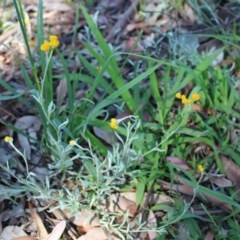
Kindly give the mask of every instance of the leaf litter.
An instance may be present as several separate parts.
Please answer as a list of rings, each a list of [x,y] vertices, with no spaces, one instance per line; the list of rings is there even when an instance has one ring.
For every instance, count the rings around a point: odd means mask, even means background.
[[[141,19],[139,15],[138,6],[140,1],[134,1],[126,6],[125,1],[114,1],[101,0],[97,7],[100,11],[100,17],[102,17],[103,31],[107,40],[115,44],[120,43],[128,52],[134,45],[138,29],[143,30],[144,40],[139,42],[137,48],[135,49],[137,53],[142,53],[145,48],[150,49],[155,47],[156,40],[160,36],[153,31],[158,27],[164,33],[174,28],[195,24],[197,20],[197,16],[193,10],[189,5],[185,4],[182,10],[170,12],[173,15],[165,14],[165,10],[169,8],[168,4],[164,2],[154,1],[146,1],[146,8],[141,10],[146,12],[150,11],[150,16],[145,16]],[[72,7],[68,5],[63,1],[57,1],[49,3],[45,1],[44,6],[45,15],[44,17],[46,24],[55,33],[62,36],[67,41],[63,45],[63,49],[71,45],[67,37],[73,35],[74,17],[74,11]],[[96,240],[107,239],[110,233],[106,233],[100,226],[99,220],[94,217],[94,212],[83,210],[74,216],[72,223],[77,226],[77,234],[83,235],[74,239]],[[217,187],[226,188],[234,186],[236,193],[240,188],[240,167],[229,158],[222,155],[220,158],[226,174],[216,174],[210,173],[205,176],[205,184],[215,184]],[[126,192],[119,194],[112,194],[108,200],[110,203],[101,203],[108,207],[108,211],[116,213],[119,212],[128,212],[131,219],[138,213],[138,207],[136,204],[136,192]],[[35,223],[38,229],[36,232],[40,235],[40,239],[52,240],[59,239],[61,235],[67,228],[66,221],[59,216],[54,216],[59,221],[52,231],[47,230],[45,220],[43,221],[30,202],[29,206],[31,218]],[[22,78],[19,77],[18,66],[13,57],[4,47],[0,47],[1,55],[0,61],[3,66],[4,71],[2,71],[1,76],[14,85],[17,78],[17,83],[21,85]],[[21,130],[26,131],[25,134],[31,136],[31,139],[37,139],[37,135],[40,130],[40,124],[37,117],[29,115],[29,111],[25,109],[26,115],[16,113],[14,117],[16,121],[15,126]],[[11,30],[5,33],[0,36],[1,41],[7,44],[18,52],[21,59],[25,61],[26,50],[21,47],[21,41],[16,41],[13,45],[13,40],[19,37],[17,27],[13,27]],[[161,180],[159,184],[162,184],[164,190],[171,190],[185,195],[194,196],[194,188],[181,180],[176,176],[175,178],[178,184],[171,184]],[[1,239],[20,239],[25,240],[38,238],[29,236],[18,226],[6,226],[1,233]],[[181,43],[180,47],[190,43],[194,42],[189,51],[199,51],[203,52],[211,47],[212,42],[204,41],[208,45],[202,46],[191,33],[187,35],[184,29],[184,35],[179,37]],[[18,133],[18,143],[25,153],[29,161],[34,153],[33,143],[28,140],[30,138]],[[26,12],[29,16],[32,27],[36,27],[37,1],[29,1],[25,0],[23,1]],[[218,206],[225,211],[231,212],[232,207],[210,196],[206,193],[202,193],[196,197],[202,200]],[[62,79],[57,86],[57,99],[59,106],[63,103],[66,96],[66,80]],[[193,171],[185,161],[175,156],[170,156],[165,159],[172,164],[187,171]],[[154,56],[161,56],[162,53],[169,54],[167,34],[163,34],[162,46],[166,46],[150,53]],[[103,139],[113,138],[112,142],[106,142],[110,145],[115,141],[114,137],[109,135],[110,133],[99,128],[94,128],[95,135]],[[147,222],[148,226],[156,225],[157,221],[153,212],[150,210]],[[164,202],[160,201],[156,195],[157,200],[156,204],[169,203],[173,203],[172,198],[164,196]],[[149,231],[147,237],[142,235],[140,239],[156,239],[156,233]],[[214,63],[215,67],[224,61],[223,53]],[[121,9],[117,12],[120,16],[117,21],[111,11],[118,11],[115,9]],[[14,119],[10,112],[3,115],[4,119]],[[194,105],[193,108],[197,111],[205,111],[200,106]],[[213,239],[213,233],[209,232],[204,239]],[[72,220],[71,214],[65,211],[63,215]],[[29,27],[30,35],[34,36],[34,32]],[[223,19],[227,19],[225,11],[223,14]],[[103,17],[104,13],[108,13],[107,17]],[[94,13],[96,8],[90,8]],[[233,136],[233,141],[236,141],[236,136]],[[81,18],[81,24],[85,24]],[[74,64],[70,66],[74,70]],[[146,192],[143,199],[146,200]],[[82,48],[80,44],[76,47]],[[107,25],[111,25],[110,30]],[[196,29],[201,29],[197,25]]]

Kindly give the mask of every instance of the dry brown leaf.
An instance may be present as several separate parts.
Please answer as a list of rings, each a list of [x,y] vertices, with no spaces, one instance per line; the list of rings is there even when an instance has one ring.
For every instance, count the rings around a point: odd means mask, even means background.
[[[102,203],[106,205],[108,210],[112,212],[116,212],[123,213],[128,211],[130,217],[135,215],[137,211],[136,198],[136,192],[121,192],[123,193],[112,194],[106,203]],[[172,203],[173,201],[174,200],[164,194],[152,194],[150,204],[157,204]],[[145,202],[148,195],[146,192],[144,195],[143,202]]]
[[[174,201],[174,200],[165,194],[161,193],[162,194],[153,194],[152,199],[154,200],[150,202],[152,203],[150,204],[156,204],[173,203]],[[120,193],[120,195],[134,202],[136,202],[136,192],[124,192]],[[148,193],[145,193],[143,200],[144,201],[145,201],[147,196],[148,196]]]
[[[56,10],[60,12],[72,11],[72,7],[70,5],[66,4],[64,0],[52,0],[50,1],[43,1],[43,8],[44,6],[45,10],[50,11],[56,11]]]
[[[71,218],[73,223],[77,226],[79,231],[86,234],[78,240],[87,239],[107,239],[103,231],[101,235],[102,228],[100,228],[100,224],[94,213],[88,210],[83,210],[77,214],[72,217],[69,211],[63,211],[65,216],[70,219]],[[112,194],[109,200],[101,203],[107,205],[106,210],[113,212],[126,213],[128,210],[129,216],[133,216],[137,213],[136,198],[136,192],[125,192],[117,194]],[[154,202],[156,204],[174,202],[171,198],[163,194],[153,194]],[[150,212],[148,219],[146,219],[148,223],[149,229],[153,228],[156,224],[156,220],[154,214]],[[148,233],[150,239],[154,239],[155,233]],[[94,238],[97,231],[99,238]],[[144,200],[145,200],[147,196],[145,193]]]
[[[0,235],[0,239],[3,240],[8,240],[13,239],[19,237],[27,237],[27,235],[20,227],[16,226],[8,226],[4,228]]]
[[[100,226],[100,224],[94,213],[91,211],[83,209],[84,210],[82,210],[73,216],[71,216],[70,212],[65,210],[63,211],[66,216],[70,219],[70,218],[72,219],[72,223],[76,225],[81,232],[88,232],[90,229],[95,228]]]
[[[237,146],[239,141],[240,131],[240,130],[236,129],[234,129],[230,131],[231,144],[234,146]]]
[[[152,229],[156,229],[157,227],[157,220],[153,212],[151,211],[149,211],[149,213],[146,227],[150,229],[148,232],[148,239],[151,240],[157,239],[157,234],[154,230],[153,232]]]
[[[38,232],[41,240],[47,240],[48,238],[48,233],[42,221],[42,220],[35,210],[33,208],[31,202],[29,202],[29,208],[31,216],[33,220],[37,226]]]
[[[225,177],[224,175],[220,174],[209,174],[207,177],[209,181],[213,184],[214,184],[219,187],[226,188],[226,187],[230,187],[232,186],[232,182],[226,178]]]
[[[77,240],[107,240],[107,238],[105,234],[105,233],[102,228],[98,227],[99,228],[93,228],[89,230],[86,234],[78,238]],[[111,239],[113,239],[112,237]]]
[[[239,197],[240,195],[240,167],[236,164],[230,159],[222,155],[220,157],[222,164],[223,165],[226,172],[226,176],[227,176],[229,180],[231,180],[238,194]]]
[[[104,129],[97,127],[93,127],[94,134],[99,138],[105,142],[110,145],[112,145],[117,142],[117,139],[114,133],[113,132],[113,131],[104,130]]]
[[[41,123],[39,119],[35,116],[24,116],[20,118],[19,118],[14,125],[17,129],[24,131],[25,130],[27,131],[29,136],[33,139],[37,139],[37,131],[39,131],[41,126]],[[27,137],[19,133],[18,136],[18,140],[21,147],[24,151],[25,154],[28,160],[29,159],[31,158],[31,147]]]
[[[129,214],[129,216],[134,216],[137,210],[136,201],[135,202],[136,197],[136,193],[135,196],[134,201],[130,200],[129,198],[124,196],[122,193],[117,193],[119,194],[112,194],[109,199],[109,201],[108,210],[112,212],[116,212],[123,213],[128,212]]]
[[[98,8],[116,9],[121,9],[122,6],[125,2],[125,0],[113,0],[115,1],[109,0],[101,0],[98,5]]]
[[[182,193],[193,197],[195,193],[195,192],[192,186],[190,186],[184,183],[180,184],[171,184],[161,180],[159,180],[159,181],[164,189],[170,190]],[[209,201],[212,205],[217,206],[227,212],[231,212],[232,210],[232,206],[228,204],[224,203],[220,200],[209,195],[204,193],[200,193],[202,194],[197,194],[197,197],[201,199]]]
[[[60,106],[61,105],[63,101],[66,96],[67,92],[67,80],[65,79],[61,79],[63,80],[60,80],[58,85],[56,89],[56,94],[57,104]]]
[[[109,211],[116,212],[124,213],[124,212],[128,211],[129,215],[129,216],[133,216],[137,213],[136,198],[136,192],[123,192],[123,193],[111,195],[108,208]],[[141,239],[145,239],[147,236],[147,239],[151,240],[156,239],[157,235],[157,233],[151,230],[156,228],[157,226],[157,221],[155,216],[153,212],[149,211],[148,217],[146,220],[146,227],[150,229],[147,233],[145,233],[141,234]],[[173,200],[165,195],[163,195],[153,194],[154,202],[156,204],[171,202],[173,202]],[[147,192],[144,197],[144,201],[145,201],[147,197]],[[141,217],[138,215],[141,219],[143,219],[141,215]]]
[[[27,159],[30,159],[31,157],[31,147],[27,137],[21,134],[18,134],[18,141]]]
[[[59,209],[54,209],[50,212],[54,215],[55,219],[62,221],[63,220],[67,219],[67,217],[65,213],[64,215],[64,211]],[[79,236],[79,233],[76,231],[74,226],[68,224],[67,229],[68,230],[66,230],[68,234],[72,240],[76,240],[78,238],[75,236]],[[71,215],[68,212],[69,216]],[[51,203],[54,204],[54,202]]]
[[[141,54],[143,50],[142,43],[141,41],[138,42],[136,48],[135,45],[137,40],[137,37],[129,37],[129,38],[123,41],[121,47],[122,45],[122,48],[126,51],[132,51],[134,49],[134,52],[138,54]],[[126,29],[128,31],[132,31],[127,28],[131,28],[131,25],[135,30],[135,24],[129,24]],[[138,59],[138,57],[136,56],[131,56],[131,59]],[[133,48],[135,47],[135,49]]]
[[[166,160],[171,163],[180,167],[186,170],[190,170],[191,168],[185,163],[187,162],[185,162],[181,159],[177,157],[172,156],[168,156],[167,158],[166,156]]]
[[[213,233],[209,231],[206,235],[204,239],[205,240],[214,240],[214,234]]]
[[[17,237],[10,240],[39,240],[37,238],[29,236],[25,236],[23,237]]]
[[[56,240],[60,239],[60,238],[64,231],[66,226],[66,222],[67,221],[63,220],[57,224],[52,231],[47,240]]]
[[[189,6],[186,2],[183,6],[183,10],[184,16],[190,20],[190,23],[188,24],[193,24],[197,19],[197,17],[191,6]]]
[[[113,40],[117,35],[118,34],[126,28],[126,26],[130,21],[133,17],[136,11],[137,11],[137,7],[140,1],[141,0],[136,0],[132,2],[131,6],[129,6],[127,10],[119,17],[117,22],[116,23],[109,32],[107,36],[106,35],[106,40],[109,41]]]
[[[40,130],[41,124],[41,123],[38,117],[34,116],[33,116],[27,115],[29,116],[24,116],[20,118],[16,121],[15,126],[16,127],[21,130],[26,130],[32,127],[37,131]]]

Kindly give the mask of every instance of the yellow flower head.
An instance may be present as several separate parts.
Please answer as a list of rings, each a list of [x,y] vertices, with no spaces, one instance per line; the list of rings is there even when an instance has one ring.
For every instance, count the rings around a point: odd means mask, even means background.
[[[8,143],[13,141],[13,138],[9,136],[5,136],[4,140],[7,144]]]
[[[116,130],[118,127],[118,122],[116,118],[113,118],[111,119],[109,124],[112,129]]]
[[[60,44],[61,43],[57,40],[52,41],[50,42],[50,46],[53,48],[57,48]]]
[[[55,35],[50,35],[49,38],[50,46],[53,48],[57,48],[60,44],[60,43],[57,36]]]
[[[50,43],[52,41],[58,41],[58,37],[55,35],[50,35],[49,38]]]
[[[201,174],[202,173],[204,172],[204,167],[202,165],[198,165],[198,170]]]
[[[51,46],[50,47],[50,42],[49,42],[45,40],[44,42],[40,47],[41,51],[46,52],[50,50]]]
[[[175,95],[175,96],[177,99],[181,99],[182,98],[182,94],[179,92],[178,91]]]
[[[75,146],[76,142],[75,140],[70,140],[69,143],[69,145],[73,146],[74,144]]]
[[[200,95],[198,93],[194,93],[191,98],[192,98],[193,101],[198,101],[200,99]]]
[[[40,47],[41,51],[46,52],[50,50],[51,49],[57,48],[60,44],[60,43],[57,36],[55,35],[50,35],[49,37],[49,41],[45,40],[43,44]]]
[[[183,95],[181,96],[182,104],[186,105],[184,104],[190,104],[191,102],[192,101],[185,96],[187,95]]]

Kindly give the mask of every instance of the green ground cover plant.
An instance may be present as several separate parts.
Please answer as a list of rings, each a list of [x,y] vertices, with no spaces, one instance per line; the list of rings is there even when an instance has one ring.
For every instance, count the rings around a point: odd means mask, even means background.
[[[17,203],[21,197],[46,203],[54,200],[54,206],[49,210],[60,209],[69,211],[73,216],[85,209],[90,211],[96,216],[110,240],[113,235],[119,239],[138,239],[141,233],[155,232],[157,239],[203,239],[209,231],[214,233],[215,239],[240,239],[239,217],[239,175],[231,179],[232,168],[226,166],[229,158],[239,169],[240,149],[239,137],[232,139],[233,131],[239,130],[240,112],[240,100],[237,88],[238,80],[227,66],[213,65],[214,60],[224,51],[234,48],[238,49],[239,38],[236,33],[228,36],[212,36],[225,42],[223,47],[204,57],[196,53],[196,61],[193,65],[186,61],[159,59],[134,53],[121,52],[106,42],[92,17],[84,6],[80,5],[78,9],[87,23],[86,34],[82,41],[85,51],[76,53],[83,70],[75,73],[69,71],[67,61],[59,47],[61,43],[59,37],[50,33],[46,36],[44,29],[42,0],[39,1],[37,23],[37,47],[40,60],[37,64],[31,52],[21,0],[14,0],[15,9],[19,20],[31,68],[30,74],[23,64],[19,63],[27,88],[25,94],[19,94],[1,78],[0,84],[10,92],[9,96],[0,96],[2,102],[16,97],[32,110],[32,114],[39,117],[41,124],[41,132],[38,144],[39,152],[49,159],[44,163],[48,171],[44,177],[37,175],[31,171],[31,160],[15,143],[14,134],[3,139],[17,154],[0,167],[8,175],[8,179],[1,178],[0,196]],[[119,212],[109,211],[104,203],[110,201],[114,194],[133,190],[136,194],[136,205],[138,209],[131,217],[130,211]],[[131,79],[126,80],[122,71],[127,63],[131,62],[134,56],[142,64],[142,68],[136,70]],[[234,185],[224,188],[209,183],[208,179],[215,174],[228,176]],[[66,81],[66,97],[56,100],[56,86],[63,77]],[[164,192],[171,198],[171,202],[151,202],[145,199]],[[152,226],[146,216],[152,213],[164,213],[163,217],[156,217],[156,221]],[[77,92],[80,84],[87,86],[83,97],[77,98]],[[54,67],[56,57],[61,64],[62,71],[55,74]],[[106,142],[95,133],[101,130],[106,136]],[[18,173],[15,168],[21,162],[24,172]],[[71,189],[65,184],[70,180],[75,186]],[[5,123],[13,132],[18,130]],[[110,108],[114,109],[115,114],[111,113]],[[100,89],[101,95],[96,97]]]

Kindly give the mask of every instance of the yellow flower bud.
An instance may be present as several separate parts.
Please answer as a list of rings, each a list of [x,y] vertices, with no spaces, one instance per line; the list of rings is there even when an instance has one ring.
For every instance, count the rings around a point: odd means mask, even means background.
[[[204,172],[204,167],[202,165],[198,165],[198,170],[201,174],[202,173]]]
[[[49,42],[45,40],[44,42],[40,47],[41,51],[45,52],[49,51],[51,47]]]
[[[4,140],[7,144],[8,143],[13,141],[13,138],[9,136],[5,136]]]
[[[118,128],[118,124],[117,119],[113,118],[111,119],[109,124],[112,129],[116,130]]]
[[[175,96],[177,99],[181,99],[182,98],[182,94],[179,92],[177,92]]]
[[[72,146],[76,144],[75,140],[70,140],[69,142],[69,146],[70,145]]]
[[[191,98],[192,98],[193,101],[198,101],[200,99],[200,95],[198,93],[194,93]]]

